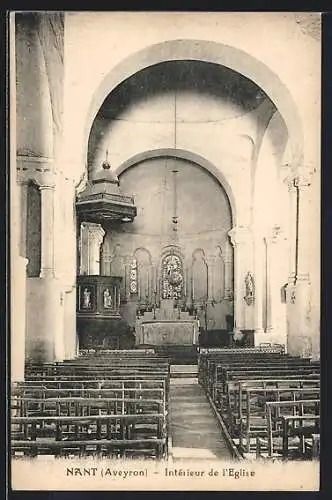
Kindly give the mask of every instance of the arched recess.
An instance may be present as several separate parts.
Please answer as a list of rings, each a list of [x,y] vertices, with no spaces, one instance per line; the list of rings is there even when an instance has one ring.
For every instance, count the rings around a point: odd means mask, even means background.
[[[177,158],[186,160],[199,166],[209,172],[218,182],[227,195],[230,204],[232,225],[236,225],[237,218],[236,217],[236,206],[234,194],[226,178],[219,169],[205,158],[193,152],[185,150],[172,148],[165,148],[163,149],[149,150],[133,156],[120,165],[116,171],[116,175],[120,178],[121,174],[125,172],[128,169],[148,159],[159,158]]]
[[[164,62],[170,61],[193,60],[212,63],[227,67],[241,74],[255,83],[265,92],[278,109],[284,120],[288,131],[293,165],[297,165],[302,161],[304,144],[302,123],[298,109],[289,90],[276,74],[266,65],[251,55],[237,48],[217,42],[191,39],[181,39],[179,40],[170,40],[149,46],[129,56],[109,71],[94,93],[87,114],[82,140],[82,164],[86,165],[87,159],[88,140],[93,121],[105,99],[117,86],[134,74],[148,67]]]
[[[148,304],[152,301],[153,281],[153,273],[152,260],[151,253],[145,248],[140,247],[135,250],[134,255],[134,259],[136,259],[137,265],[137,295],[138,301],[142,304]]]
[[[199,248],[193,252],[192,259],[192,292],[193,300],[195,304],[201,304],[207,300],[208,296],[208,265],[206,261],[204,250]]]

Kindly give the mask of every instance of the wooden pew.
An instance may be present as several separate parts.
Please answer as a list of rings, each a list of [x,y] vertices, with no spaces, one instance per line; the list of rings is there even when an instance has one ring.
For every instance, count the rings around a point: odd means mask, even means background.
[[[216,353],[205,355],[200,355],[198,359],[198,381],[203,387],[207,387],[207,382],[211,375],[214,365],[220,363],[235,363],[240,362],[248,364],[248,363],[263,362],[269,362],[281,360],[290,359],[289,357],[278,352],[264,352],[260,350],[251,350],[254,352],[247,352],[247,350],[238,350],[223,350],[223,352]],[[301,358],[293,358],[297,360]]]
[[[58,396],[45,398],[17,397],[11,400],[11,409],[15,410],[16,416],[28,417],[29,416],[48,416],[57,415],[57,416],[74,414],[78,416],[83,415],[89,415],[105,413],[108,414],[130,414],[132,413],[137,414],[148,413],[155,410],[159,413],[168,411],[163,396],[159,399],[126,397],[111,398],[107,397],[90,397],[72,396],[62,397]]]
[[[287,378],[285,377],[294,378],[311,377],[320,375],[320,368],[304,367],[285,367],[281,366],[278,368],[269,368],[269,366],[261,367],[259,370],[249,367],[246,369],[231,369],[224,372],[221,379],[213,383],[211,387],[212,397],[215,398],[215,393],[216,387],[220,391],[220,386],[224,394],[227,392],[227,386],[228,382],[235,380],[255,378]]]
[[[305,415],[301,416],[285,415],[281,417],[283,431],[282,432],[282,457],[285,461],[289,459],[290,448],[293,447],[293,454],[295,449],[296,457],[305,455],[306,447],[305,439],[312,440],[312,446],[313,451],[312,458],[317,459],[318,458],[316,449],[315,449],[319,440],[319,434],[317,434],[319,430],[320,416],[318,415]],[[298,438],[300,442],[299,446],[294,446],[294,438]],[[292,439],[292,444],[289,443],[291,437]]]
[[[201,377],[202,381],[202,386],[211,393],[211,389],[214,383],[223,379],[223,372],[227,370],[240,371],[241,369],[245,370],[250,369],[253,371],[254,369],[259,370],[262,366],[264,369],[268,365],[272,368],[276,369],[282,366],[289,367],[290,369],[298,366],[311,368],[318,371],[320,367],[312,363],[308,360],[297,358],[291,358],[284,356],[271,359],[263,357],[255,357],[255,359],[245,357],[240,359],[233,360],[229,359],[223,361],[217,360],[210,360],[208,363],[208,368],[205,374]]]
[[[165,416],[162,412],[153,414],[135,415],[111,414],[92,416],[49,416],[11,417],[12,433],[17,439],[11,439],[11,454],[16,457],[20,452],[29,456],[36,456],[40,454],[78,454],[82,456],[125,456],[127,449],[136,450],[135,454],[151,455],[157,458],[164,458],[167,453],[167,440]],[[155,436],[148,438],[142,437],[135,429],[142,424],[155,427]],[[42,437],[40,429],[48,428],[50,435],[46,438]],[[19,432],[23,427],[23,432]]]
[[[305,393],[311,393],[319,394],[320,390],[320,380],[306,380],[300,379],[291,380],[287,379],[275,380],[268,380],[264,379],[260,380],[247,380],[231,382],[228,383],[226,400],[223,405],[219,404],[220,411],[229,415],[231,415],[236,419],[240,419],[242,416],[242,410],[248,403],[248,399],[255,396],[258,398],[263,396],[266,399],[271,396],[272,398],[281,396],[283,394],[286,398],[288,393],[292,393],[295,391],[299,391]]]
[[[280,359],[267,362],[266,361],[256,361],[246,360],[246,362],[227,364],[219,364],[214,365],[212,372],[209,376],[208,389],[209,393],[212,394],[214,384],[221,382],[225,383],[230,379],[232,374],[236,375],[237,372],[244,372],[250,374],[256,371],[258,373],[262,371],[267,371],[276,372],[277,370],[288,369],[290,372],[306,374],[304,373],[319,373],[320,368],[311,364],[305,360]]]
[[[126,454],[163,457],[167,454],[168,424],[168,401],[170,370],[168,360],[146,357],[141,355],[132,357],[104,355],[98,358],[93,356],[66,362],[50,363],[26,363],[26,380],[22,383],[15,383],[12,388],[12,435],[13,453],[21,452],[34,455],[41,453],[67,454],[72,453],[94,454],[98,453],[125,456]],[[99,418],[93,423],[86,424],[86,417]],[[104,422],[99,419],[104,416],[109,418]],[[58,418],[55,422],[49,419]],[[75,419],[68,421],[69,416]]]
[[[169,375],[169,370],[161,368],[154,369],[139,367],[117,367],[101,369],[101,368],[71,367],[66,368],[62,367],[60,368],[44,368],[37,370],[26,372],[25,379],[45,379],[56,376],[69,378],[75,376],[84,377],[104,378],[107,376],[125,376],[130,375],[135,376],[140,375],[144,376],[148,375],[168,377]]]
[[[222,405],[225,400],[230,401],[234,395],[234,391],[236,391],[238,387],[238,383],[253,382],[259,380],[265,381],[266,384],[272,385],[276,382],[288,381],[296,383],[302,381],[307,384],[315,385],[320,379],[320,375],[316,373],[302,375],[298,373],[293,373],[291,374],[287,371],[283,373],[278,372],[278,376],[270,372],[263,371],[259,374],[255,373],[255,374],[250,373],[246,374],[241,373],[233,376],[231,380],[224,382],[215,383],[213,387],[212,394],[213,400],[218,402]]]
[[[317,400],[319,403],[319,389],[315,390],[311,388],[305,389],[288,390],[286,389],[276,389],[271,393],[265,395],[263,390],[261,394],[262,397],[260,405],[254,404],[249,394],[246,406],[241,412],[241,416],[237,428],[239,432],[240,440],[240,447],[245,448],[246,452],[251,452],[251,440],[252,436],[256,445],[256,437],[264,435],[277,429],[278,425],[278,419],[280,419],[280,414],[273,416],[270,412],[272,407],[278,409],[283,408],[289,411],[290,407],[293,412],[299,408],[303,411],[303,407],[316,408]],[[253,393],[257,395],[258,391],[254,389]],[[283,400],[279,399],[283,396]]]
[[[166,406],[168,404],[169,386],[169,380],[165,378],[161,378],[145,379],[147,378],[128,379],[116,378],[118,379],[96,380],[87,379],[73,380],[62,379],[50,380],[43,380],[41,387],[41,382],[36,380],[21,382],[16,382],[11,389],[11,396],[40,397],[46,398],[52,396],[67,397],[65,396],[102,397],[142,397],[150,395],[150,397],[157,392],[162,395]]]
[[[52,388],[48,388],[44,386],[24,385],[12,388],[11,397],[33,397],[37,398],[68,397],[99,397],[114,398],[125,397],[142,398],[146,397],[151,398],[163,398],[165,401],[165,391],[161,388],[127,388],[124,383],[122,388],[117,387],[113,388],[63,388],[58,389]]]
[[[168,386],[168,380],[164,377],[152,377],[107,377],[104,379],[95,379],[79,377],[70,378],[58,377],[51,377],[42,380],[38,379],[26,380],[23,382],[17,382],[13,384],[12,390],[25,387],[27,389],[32,387],[54,389],[93,389],[122,388],[120,389],[135,388],[140,389],[147,388],[159,388],[166,390]]]
[[[257,456],[262,456],[262,448],[267,447],[267,457],[271,458],[275,456],[280,456],[287,459],[289,455],[290,447],[295,450],[297,455],[304,457],[306,450],[306,443],[315,441],[315,446],[312,446],[314,456],[317,452],[317,443],[320,439],[312,435],[319,435],[320,411],[320,399],[306,400],[305,399],[291,402],[281,401],[266,402],[267,424],[267,435],[257,435]],[[290,444],[289,440],[290,436],[292,439]],[[294,443],[294,437],[297,442]]]

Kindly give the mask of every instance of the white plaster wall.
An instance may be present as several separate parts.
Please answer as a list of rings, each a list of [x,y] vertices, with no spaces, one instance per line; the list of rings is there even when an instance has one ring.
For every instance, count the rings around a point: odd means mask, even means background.
[[[53,158],[53,126],[52,111],[48,77],[43,53],[41,43],[34,25],[30,23],[30,30],[27,24],[18,23],[16,34],[16,109],[17,113],[16,122],[16,131],[17,153],[27,155],[31,154],[48,158]]]
[[[211,14],[153,13],[86,13],[66,13],[65,33],[65,56],[66,66],[65,89],[65,128],[69,133],[70,141],[67,152],[72,168],[82,169],[82,139],[90,102],[95,91],[109,71],[127,57],[143,48],[168,40],[191,39],[213,41],[238,48],[251,55],[267,66],[288,89],[296,104],[305,130],[304,136],[311,140],[305,140],[306,160],[317,162],[319,146],[319,135],[312,135],[313,126],[319,129],[320,104],[319,99],[320,43],[301,31],[292,13],[215,13]],[[190,57],[200,57],[200,49],[197,45]],[[276,90],[271,87],[271,94]]]
[[[168,92],[145,98],[144,102],[134,103],[123,110],[119,119],[96,118],[90,137],[89,162],[89,170],[92,177],[94,171],[99,170],[108,150],[108,158],[114,170],[130,157],[142,152],[162,148],[179,148],[198,154],[212,163],[226,178],[237,202],[236,219],[233,224],[250,225],[252,194],[251,187],[255,146],[259,148],[260,137],[264,131],[265,114],[271,114],[271,108],[265,102],[253,111],[246,112],[240,104],[231,103],[212,95],[205,95],[199,92],[176,92],[176,111],[177,121],[175,130],[174,117],[174,93]]]

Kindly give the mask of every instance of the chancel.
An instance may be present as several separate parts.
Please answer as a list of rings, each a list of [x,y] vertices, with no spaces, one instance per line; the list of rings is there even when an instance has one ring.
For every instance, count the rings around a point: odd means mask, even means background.
[[[320,228],[319,89],[314,55],[320,53],[319,18],[288,13],[265,16],[236,13],[230,27],[224,14],[193,14],[187,27],[179,13],[155,13],[146,31],[141,14],[74,12],[22,12],[11,15],[12,54],[10,63],[11,123],[11,299],[12,455],[143,457],[158,459],[238,459],[260,457],[270,460],[319,458],[320,265]],[[260,43],[253,43],[252,33],[260,33]]]

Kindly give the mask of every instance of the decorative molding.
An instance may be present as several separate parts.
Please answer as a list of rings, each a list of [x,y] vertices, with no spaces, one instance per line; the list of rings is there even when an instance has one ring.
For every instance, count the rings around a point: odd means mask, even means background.
[[[82,227],[88,229],[89,239],[91,235],[92,240],[96,242],[100,246],[102,242],[105,235],[105,231],[104,230],[100,224],[87,222],[82,222]]]
[[[41,154],[28,149],[22,148],[17,151],[16,157],[17,161],[33,163],[40,163],[53,164],[54,160],[52,157],[47,157]]]
[[[54,172],[50,169],[23,169],[17,168],[17,176],[16,180],[19,185],[26,184],[33,182],[39,186],[44,186],[55,187],[56,182],[55,181],[55,176]]]
[[[285,181],[288,185],[288,191],[295,191],[297,187],[300,191],[302,189],[310,186],[312,181],[313,176],[317,169],[311,165],[306,166],[302,166],[295,169],[290,175],[285,178]]]
[[[239,246],[237,245],[249,243],[252,236],[252,234],[249,228],[247,227],[235,227],[229,231],[228,234],[234,247]]]

